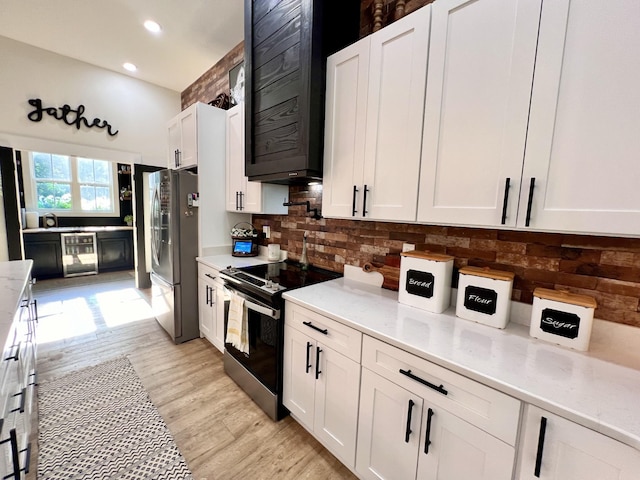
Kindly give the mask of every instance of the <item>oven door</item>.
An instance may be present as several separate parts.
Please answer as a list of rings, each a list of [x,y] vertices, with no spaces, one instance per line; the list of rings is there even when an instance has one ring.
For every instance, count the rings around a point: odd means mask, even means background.
[[[257,379],[263,385],[269,389],[272,393],[277,394],[280,387],[278,379],[279,360],[283,343],[284,329],[280,310],[272,307],[226,284],[225,289],[244,298],[244,314],[247,315],[249,350],[248,354],[241,352],[225,341],[225,355],[229,354]],[[225,339],[228,320],[228,295],[225,295]]]

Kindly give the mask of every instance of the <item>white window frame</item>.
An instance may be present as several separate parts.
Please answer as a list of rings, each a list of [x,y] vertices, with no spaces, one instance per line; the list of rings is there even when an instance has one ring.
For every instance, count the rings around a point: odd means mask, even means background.
[[[49,213],[53,213],[60,217],[120,217],[119,190],[117,168],[117,162],[106,160],[93,158],[81,155],[62,155],[70,158],[71,182],[62,181],[59,183],[70,183],[71,187],[71,194],[74,201],[73,208],[69,210],[65,209],[38,208],[36,181],[34,176],[33,155],[31,151],[29,151],[26,159],[23,157],[22,168],[23,166],[23,181],[25,193],[25,205],[27,210],[31,211],[35,211],[41,214]],[[86,211],[81,209],[81,204],[80,185],[97,185],[90,182],[79,182],[77,178],[77,158],[84,158],[107,161],[110,165],[111,186],[110,191],[111,202],[113,209],[109,211]]]

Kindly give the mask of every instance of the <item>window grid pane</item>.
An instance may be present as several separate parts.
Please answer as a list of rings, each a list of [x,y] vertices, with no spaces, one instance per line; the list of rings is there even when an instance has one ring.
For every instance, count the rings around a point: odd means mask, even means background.
[[[37,182],[36,187],[38,208],[47,209],[72,210],[73,206],[71,194],[71,185],[62,183],[43,181],[45,182]]]

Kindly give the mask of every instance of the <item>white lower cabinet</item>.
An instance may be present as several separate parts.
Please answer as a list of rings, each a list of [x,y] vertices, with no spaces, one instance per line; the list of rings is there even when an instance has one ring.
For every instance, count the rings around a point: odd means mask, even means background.
[[[519,401],[382,342],[365,336],[363,343],[361,396],[358,429],[356,472],[364,479],[504,480],[512,479],[515,460],[515,446],[520,409]]]
[[[358,361],[348,357],[339,352],[344,333],[357,339],[361,338],[361,333],[296,306],[288,304],[286,311],[284,357],[283,403],[290,411],[293,417],[315,436],[329,450],[346,465],[353,469],[355,462],[356,440],[360,380],[359,348],[357,352]]]
[[[520,480],[538,479],[559,480],[637,480],[640,476],[640,452],[611,438],[529,404],[524,415],[522,438],[519,452],[518,473],[516,478]]]
[[[222,352],[224,351],[224,295],[223,282],[219,277],[219,271],[201,263],[198,263],[198,300],[199,318],[200,336],[206,338],[217,348]]]

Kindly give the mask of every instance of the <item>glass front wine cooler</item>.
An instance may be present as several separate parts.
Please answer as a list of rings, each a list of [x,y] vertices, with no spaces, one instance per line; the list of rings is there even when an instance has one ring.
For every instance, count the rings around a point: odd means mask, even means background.
[[[63,269],[64,277],[70,277],[83,275],[98,274],[98,269],[96,238],[96,233],[70,233],[66,234],[61,234]]]

